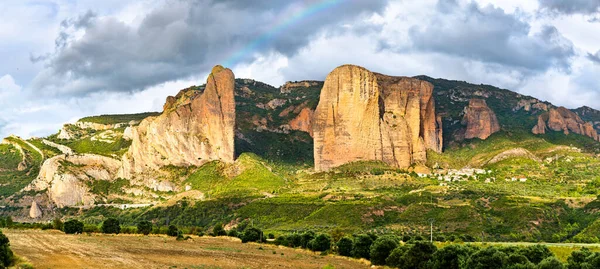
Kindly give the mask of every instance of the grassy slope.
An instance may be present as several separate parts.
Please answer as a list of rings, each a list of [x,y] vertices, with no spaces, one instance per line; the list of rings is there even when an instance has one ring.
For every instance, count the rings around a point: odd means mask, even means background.
[[[17,171],[17,166],[23,157],[18,152],[14,146],[9,146],[3,145],[0,149],[0,153],[3,157],[6,163],[3,162],[2,168],[0,171],[0,185],[3,185],[0,189],[0,197],[7,197],[17,192],[26,186],[37,177],[43,157],[34,149],[18,138],[13,137],[4,138],[21,146],[26,156],[27,168],[22,171]]]

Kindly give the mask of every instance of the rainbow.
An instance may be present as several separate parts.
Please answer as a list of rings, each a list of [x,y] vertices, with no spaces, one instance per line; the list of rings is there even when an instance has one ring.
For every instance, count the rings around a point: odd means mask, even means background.
[[[223,62],[223,66],[232,67],[240,61],[245,56],[250,54],[263,45],[268,43],[276,38],[277,35],[289,27],[305,19],[341,4],[348,0],[319,0],[315,2],[314,0],[304,0],[305,4],[300,8],[294,12],[292,16],[283,16],[288,14],[282,14],[278,20],[271,26],[270,30],[264,33],[240,49],[236,51]]]

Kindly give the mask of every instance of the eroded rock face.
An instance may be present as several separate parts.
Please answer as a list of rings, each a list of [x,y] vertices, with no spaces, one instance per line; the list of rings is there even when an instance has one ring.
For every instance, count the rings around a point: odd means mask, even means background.
[[[131,178],[133,174],[156,169],[168,165],[184,166],[201,165],[212,160],[220,160],[226,162],[234,162],[234,136],[235,114],[234,88],[235,86],[234,75],[231,70],[216,65],[209,76],[203,92],[192,89],[183,90],[175,97],[168,97],[161,116],[145,118],[138,126],[131,129],[132,144],[128,151],[123,158],[123,169],[121,175],[125,178]]]
[[[32,201],[32,204],[29,213],[30,218],[35,219],[42,217],[42,211],[38,204],[37,205],[36,201]]]
[[[319,103],[313,117],[313,124],[315,168],[318,172],[350,162],[364,160],[379,160],[396,167],[405,168],[414,163],[420,163],[426,161],[426,150],[431,149],[440,153],[442,146],[440,120],[436,117],[434,100],[432,96],[433,87],[430,83],[416,79],[404,77],[393,77],[375,73],[361,67],[350,65],[345,65],[337,68],[328,75],[322,90]]]
[[[82,205],[90,205],[94,204],[94,195],[89,192],[86,181],[93,180],[106,180],[111,181],[117,178],[117,173],[121,166],[121,162],[111,158],[97,155],[87,154],[79,155],[59,155],[46,160],[42,165],[38,177],[24,190],[32,190],[41,191],[46,190],[51,201],[59,207]]]
[[[538,117],[538,124],[533,128],[532,132],[535,134],[542,134],[546,132],[539,132],[539,126],[542,124],[546,125],[545,120],[547,118],[547,129],[555,131],[561,131],[567,135],[571,132],[589,137],[597,141],[600,141],[600,137],[594,127],[593,123],[584,121],[574,112],[562,107],[550,109],[548,113],[543,114]]]
[[[495,114],[487,105],[486,101],[482,99],[471,99],[468,106],[465,109],[465,114],[463,118],[463,125],[466,125],[465,139],[470,139],[477,138],[485,140],[492,134],[500,130],[500,126]]]
[[[290,128],[293,130],[297,130],[305,132],[308,132],[313,137],[312,122],[314,112],[309,108],[303,108],[298,115],[298,116],[289,122]]]
[[[538,116],[538,121],[536,125],[536,126],[533,127],[532,132],[532,133],[537,134],[545,134],[547,129],[546,123],[543,117],[543,115],[539,115],[541,116]]]

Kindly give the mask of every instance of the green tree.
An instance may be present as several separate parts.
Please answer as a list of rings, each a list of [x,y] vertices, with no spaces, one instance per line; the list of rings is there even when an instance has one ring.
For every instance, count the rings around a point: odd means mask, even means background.
[[[227,235],[227,233],[224,229],[222,224],[220,222],[213,227],[213,235],[216,236],[223,236]]]
[[[482,249],[472,254],[468,260],[466,268],[473,269],[497,269],[504,268],[507,262],[507,255],[503,252],[494,247],[487,247],[489,248]]]
[[[83,233],[84,229],[84,224],[78,220],[72,219],[73,220],[68,220],[68,221],[64,223],[63,229],[66,234],[79,234]]]
[[[55,219],[54,217],[52,224],[52,228],[58,230],[62,231],[64,227],[64,224],[60,218],[56,217]]]
[[[7,216],[5,219],[5,227],[11,227],[15,224],[14,223],[11,216]]]
[[[411,245],[410,244],[406,244],[404,245],[400,245],[391,252],[390,254],[386,259],[386,265],[393,267],[402,268],[404,263],[404,254],[407,252]]]
[[[354,243],[351,237],[343,237],[338,241],[336,245],[338,250],[338,253],[343,256],[351,256],[352,254],[352,248]]]
[[[331,238],[329,235],[325,234],[319,234],[313,239],[308,243],[308,248],[313,251],[325,251],[330,250],[331,246]]]
[[[538,265],[537,269],[563,269],[565,268],[564,264],[559,261],[556,257],[552,256],[550,257],[548,257],[540,262]],[[594,268],[600,268],[598,267],[591,267]]]
[[[301,247],[304,248],[309,248],[309,242],[315,238],[316,236],[316,234],[312,231],[305,231],[301,236]]]
[[[370,258],[370,251],[373,241],[372,237],[366,234],[359,234],[361,235],[357,235],[354,241],[353,250],[352,256],[359,258],[363,258],[368,259]]]
[[[174,225],[170,225],[167,230],[167,235],[170,236],[174,237],[178,236],[179,232],[179,229]]]
[[[530,261],[535,264],[538,264],[543,260],[549,257],[553,257],[554,255],[548,248],[547,246],[538,244],[537,245],[529,246],[520,250],[520,253],[526,257]]]
[[[4,268],[12,265],[13,261],[13,253],[10,249],[10,242],[8,238],[0,231],[0,268]]]
[[[245,230],[240,237],[242,241],[242,243],[253,242],[259,242],[264,239],[262,230],[259,229],[255,227],[250,227]]]
[[[394,236],[383,236],[374,241],[370,249],[370,259],[373,265],[386,265],[386,259],[390,254],[398,245],[398,238]]]
[[[509,269],[534,269],[536,268],[535,264],[531,263],[527,257],[521,254],[517,253],[513,253],[508,255],[506,268]]]
[[[567,259],[567,268],[570,269],[584,269],[586,268],[581,266],[585,263],[586,263],[588,257],[592,255],[591,251],[587,248],[585,248],[585,247],[578,251],[573,251],[569,257]]]
[[[300,234],[296,233],[292,233],[294,234],[289,235],[287,239],[287,246],[292,247],[299,247],[302,245],[301,242],[302,238]]]
[[[406,268],[423,269],[428,268],[428,264],[434,254],[437,250],[437,247],[430,242],[426,241],[417,241],[410,245],[402,257],[401,262],[400,268]]]
[[[238,231],[235,229],[231,229],[227,234],[227,236],[232,237],[238,237],[239,235]]]
[[[107,218],[102,224],[101,229],[102,233],[109,234],[119,234],[121,230],[120,223],[116,218]]]
[[[445,247],[436,251],[433,255],[431,260],[431,264],[433,269],[456,269],[465,268],[466,263],[469,257],[475,250],[474,248],[463,245],[453,244]]]
[[[137,224],[137,232],[142,234],[144,235],[148,235],[152,232],[153,226],[151,222],[146,220],[142,221]]]

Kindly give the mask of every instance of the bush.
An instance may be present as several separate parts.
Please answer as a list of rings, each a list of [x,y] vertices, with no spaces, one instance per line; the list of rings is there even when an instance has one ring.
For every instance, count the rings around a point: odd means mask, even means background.
[[[357,236],[356,237],[354,241],[352,257],[353,256],[357,258],[361,258],[370,259],[370,251],[373,241],[372,237],[366,234],[361,234]]]
[[[504,268],[507,262],[507,255],[503,252],[499,251],[496,247],[489,247],[478,251],[472,254],[470,258],[468,259],[466,268],[473,269],[487,269]]]
[[[539,263],[537,268],[540,269],[564,269],[565,267],[559,260],[552,256],[553,257],[548,257]],[[599,268],[597,267],[591,267],[594,268]]]
[[[268,239],[275,239],[275,235],[272,233],[270,233],[267,235]]]
[[[109,234],[119,234],[121,230],[120,223],[117,219],[113,218],[107,218],[102,224],[101,229],[102,233]]]
[[[216,236],[226,236],[227,234],[227,233],[224,229],[222,224],[218,223],[220,224],[216,224],[213,228],[213,235]]]
[[[287,246],[292,247],[299,247],[303,244],[301,244],[302,239],[301,235],[297,233],[294,233],[287,237]]]
[[[538,245],[531,246],[521,249],[520,253],[526,257],[528,258],[528,260],[535,264],[538,264],[543,260],[550,257],[553,257],[554,255],[548,248],[547,246],[538,244]]]
[[[168,227],[167,234],[169,236],[175,237],[178,236],[179,232],[179,230],[175,225],[171,225]]]
[[[537,267],[532,263],[527,258],[527,257],[521,254],[517,253],[513,253],[508,256],[507,261],[507,269],[534,269]]]
[[[310,240],[308,244],[308,248],[313,251],[326,251],[330,250],[331,246],[331,238],[329,235],[325,234],[319,234],[319,235],[314,238],[314,239]]]
[[[434,253],[431,260],[431,264],[433,269],[456,269],[465,268],[465,266],[469,257],[475,250],[471,247],[462,245],[452,244],[440,249]]]
[[[373,265],[386,265],[386,259],[394,249],[398,247],[398,239],[393,236],[383,236],[374,241],[370,249],[370,259]]]
[[[388,257],[386,259],[386,264],[389,266],[393,267],[402,268],[402,267],[404,263],[403,258],[404,260],[404,255],[408,250],[410,246],[408,245],[400,245],[392,251]]]
[[[64,223],[62,222],[60,218],[56,217],[58,218],[54,218],[52,224],[53,229],[54,229],[62,231],[64,227]]]
[[[276,245],[288,246],[288,237],[287,237],[283,235],[278,237],[277,237],[274,242],[275,246]]]
[[[242,243],[253,242],[258,242],[262,241],[263,238],[263,234],[261,230],[255,227],[250,227],[252,228],[247,228],[242,234],[240,238],[242,241]]]
[[[397,266],[401,268],[409,268],[422,269],[429,268],[428,265],[433,256],[437,249],[433,244],[427,241],[417,241],[412,244],[407,245],[402,248],[400,248],[399,252],[404,252],[400,259],[396,259],[390,258],[390,262],[393,262]]]
[[[343,256],[348,256],[348,257],[352,255],[352,251],[354,242],[353,242],[352,238],[348,237],[343,237],[338,241],[336,245],[338,250],[338,254],[342,255]]]
[[[64,223],[63,229],[66,234],[80,234],[84,232],[84,224],[81,222],[77,220],[73,219],[74,220],[70,220]]]
[[[309,246],[309,242],[313,240],[316,236],[314,232],[312,231],[306,231],[308,232],[304,232],[301,236],[301,245],[299,245],[303,248],[310,248]]]
[[[137,224],[137,232],[142,234],[144,235],[148,235],[152,232],[153,226],[151,222],[146,220],[144,221],[142,221]]]
[[[4,268],[12,265],[14,257],[12,252],[10,249],[10,245],[9,240],[1,231],[0,233],[0,268]]]
[[[230,230],[227,234],[227,236],[232,237],[238,237],[239,235],[238,231],[235,229]]]

